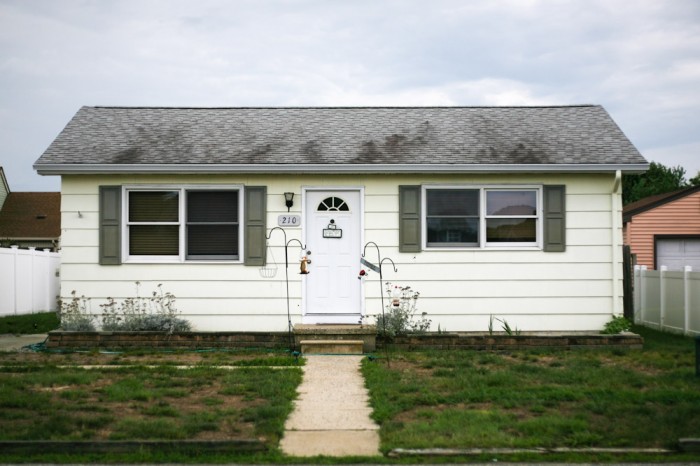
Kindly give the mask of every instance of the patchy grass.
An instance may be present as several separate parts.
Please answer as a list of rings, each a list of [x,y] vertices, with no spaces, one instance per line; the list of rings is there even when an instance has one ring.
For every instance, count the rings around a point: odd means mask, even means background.
[[[679,436],[697,437],[700,432],[700,379],[694,376],[694,342],[689,339],[636,328],[647,340],[644,351],[547,351],[487,352],[457,351],[399,352],[391,354],[390,368],[383,360],[365,362],[363,368],[381,430],[383,451],[394,448],[540,446],[672,446]],[[298,364],[286,353],[257,351],[152,352],[140,350],[121,353],[0,353],[0,439],[146,440],[262,438],[270,449],[260,453],[215,453],[208,451],[168,451],[140,450],[127,453],[97,454],[28,454],[4,456],[5,462],[80,463],[286,463],[293,461],[319,464],[368,462],[368,458],[286,458],[275,448],[301,376],[300,369],[259,368]],[[694,461],[698,455],[596,454],[549,454],[544,456],[525,453],[498,457],[498,461],[635,462]],[[430,462],[494,462],[493,454],[458,458],[374,458],[370,461],[384,464]],[[117,368],[89,370],[57,367],[67,364],[106,364]],[[216,369],[218,365],[256,366],[232,370]],[[173,365],[193,365],[193,369],[181,370]]]
[[[568,351],[522,350],[507,352],[443,351],[401,352],[390,354],[390,365],[381,360],[364,363],[363,370],[371,395],[375,418],[381,425],[382,449],[405,448],[588,447],[674,447],[680,437],[697,437],[700,432],[700,380],[694,373],[694,343],[692,339],[636,328],[645,339],[645,349],[640,351],[606,350],[580,350]]]
[[[245,367],[238,369],[220,369],[210,366],[196,366],[191,369],[178,369],[168,366],[153,368],[138,366],[102,369],[67,368],[35,363],[28,365],[6,365],[0,368],[0,412],[0,440],[141,440],[156,439],[177,440],[181,439],[204,440],[262,439],[273,452],[283,432],[284,421],[291,410],[296,388],[301,380],[301,370],[297,368],[277,369],[262,367]]]
[[[178,366],[182,365],[211,366],[297,366],[303,365],[303,358],[294,358],[287,352],[283,350],[231,349],[197,350],[193,351],[181,350],[156,350],[138,349],[119,351],[101,351],[93,348],[92,350],[46,350],[38,352],[0,352],[0,365],[19,365],[24,366],[41,365],[61,365],[65,364],[82,365],[143,365]]]
[[[16,315],[0,317],[0,334],[32,334],[45,333],[58,328],[60,324],[59,320],[55,312],[44,312],[40,313],[21,315]]]

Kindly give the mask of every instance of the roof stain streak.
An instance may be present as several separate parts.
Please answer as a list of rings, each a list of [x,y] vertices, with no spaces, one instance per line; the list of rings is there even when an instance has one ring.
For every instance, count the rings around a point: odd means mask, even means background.
[[[118,152],[114,159],[113,163],[120,164],[135,164],[140,162],[141,158],[142,150],[136,147],[132,147]]]
[[[644,159],[601,106],[555,106],[551,107],[450,107],[262,108],[188,108],[82,107],[39,159],[36,165],[105,164],[123,165],[146,164],[344,164],[646,164]]]

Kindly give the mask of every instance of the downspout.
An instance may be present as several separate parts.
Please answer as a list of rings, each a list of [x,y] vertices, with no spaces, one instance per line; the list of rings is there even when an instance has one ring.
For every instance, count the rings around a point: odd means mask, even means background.
[[[621,284],[620,286],[622,265],[621,254],[621,247],[619,235],[621,228],[621,212],[619,207],[621,200],[621,187],[622,175],[621,170],[616,170],[611,195],[611,230],[612,236],[611,240],[612,254],[612,297],[613,301],[612,306],[612,312],[614,316],[619,316],[623,314],[622,304]]]

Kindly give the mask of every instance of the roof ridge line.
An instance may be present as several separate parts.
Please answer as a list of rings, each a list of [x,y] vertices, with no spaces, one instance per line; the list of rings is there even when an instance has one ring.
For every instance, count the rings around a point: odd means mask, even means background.
[[[86,105],[85,108],[108,109],[152,109],[175,110],[288,110],[292,109],[297,110],[311,110],[330,109],[334,110],[343,109],[412,109],[473,109],[520,109],[557,108],[571,108],[602,107],[602,105],[596,104],[569,104],[567,105],[517,105],[495,106],[485,105],[463,106],[456,105],[454,106],[234,106],[230,107],[190,106],[134,106]]]

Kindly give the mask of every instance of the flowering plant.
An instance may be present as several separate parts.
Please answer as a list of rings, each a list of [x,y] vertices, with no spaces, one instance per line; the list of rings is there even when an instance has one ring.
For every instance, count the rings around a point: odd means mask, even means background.
[[[71,293],[72,298],[67,302],[59,298],[59,316],[62,329],[68,331],[95,331],[94,316],[90,311],[90,299],[83,296],[78,297],[77,293],[74,289]]]
[[[390,282],[386,282],[386,292],[390,299],[389,303],[385,307],[385,313],[376,317],[377,330],[380,335],[389,338],[410,333],[424,333],[428,331],[432,321],[426,317],[428,313],[424,312],[418,314],[417,309],[417,301],[420,295],[419,292],[412,290],[410,286],[406,286],[394,285]]]
[[[191,331],[191,324],[186,320],[178,317],[179,312],[174,308],[175,296],[169,292],[163,292],[162,284],[158,284],[157,291],[153,291],[151,297],[147,298],[139,296],[140,282],[136,281],[136,298],[126,298],[121,304],[112,298],[107,298],[107,303],[100,305],[102,309],[102,329],[108,331],[165,331],[169,333]]]

